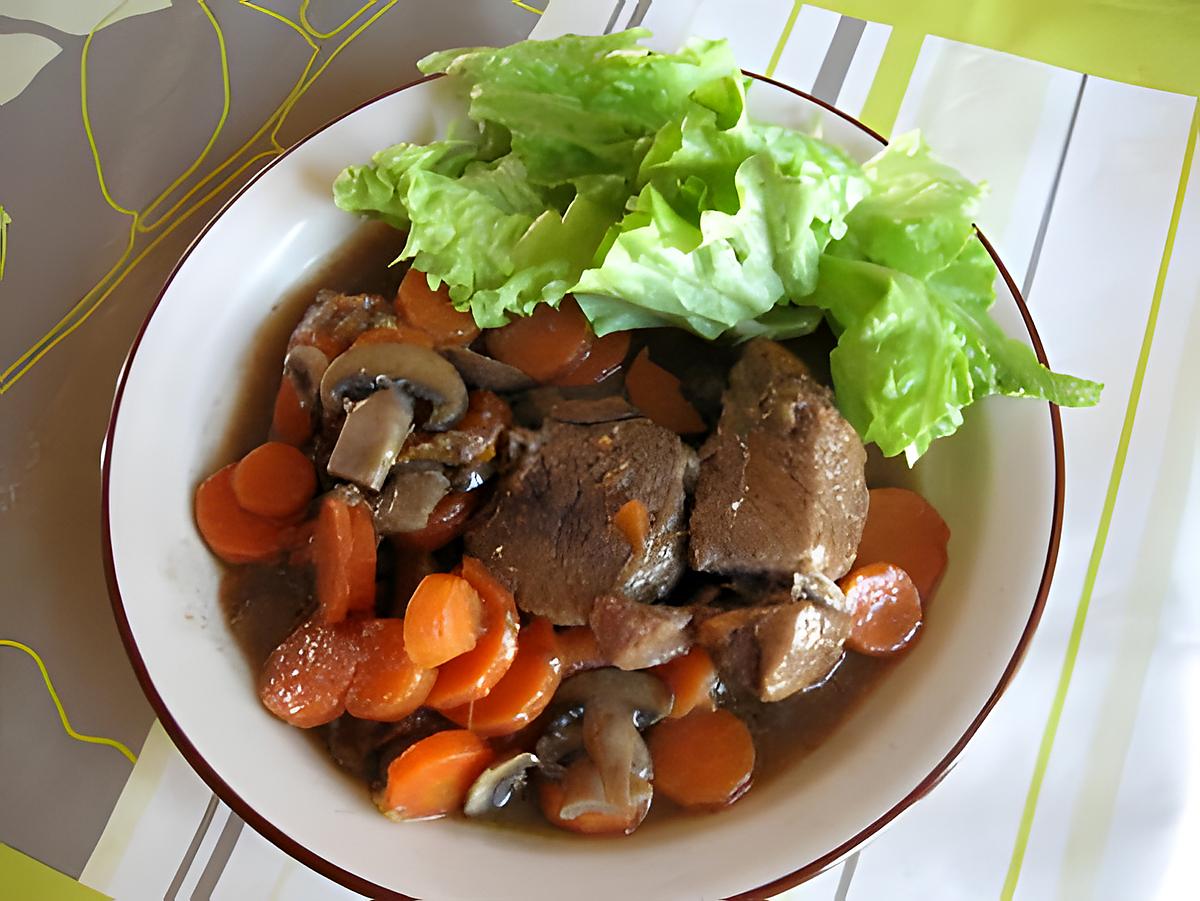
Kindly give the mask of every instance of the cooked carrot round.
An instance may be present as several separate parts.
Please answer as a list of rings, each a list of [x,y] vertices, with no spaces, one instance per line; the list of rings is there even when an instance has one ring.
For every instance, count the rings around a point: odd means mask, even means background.
[[[306,408],[292,379],[285,375],[281,381],[273,408],[272,422],[269,433],[272,439],[298,447],[306,444],[312,435],[314,427],[312,412]]]
[[[854,566],[858,567],[887,561],[901,567],[916,585],[922,601],[928,603],[947,566],[950,530],[935,508],[916,492],[900,488],[878,488],[870,490],[868,513]]]
[[[311,620],[299,626],[269,656],[260,674],[259,695],[264,706],[277,717],[298,728],[311,728],[331,721],[344,713],[346,696],[354,676],[359,657],[358,628],[348,624],[330,625]]]
[[[483,631],[483,612],[481,598],[473,586],[462,577],[443,573],[435,573],[424,578],[408,602],[405,618],[405,641],[410,657],[418,666],[437,667],[473,649]]]
[[[195,498],[195,517],[201,535],[212,552],[225,561],[231,563],[261,562],[275,558],[284,551],[293,532],[287,525],[247,511],[238,503],[233,484],[235,467],[239,464],[230,464],[219,470],[198,486]]]
[[[483,434],[491,434],[498,428],[505,428],[511,426],[513,421],[513,414],[507,402],[490,390],[479,389],[470,391],[467,411],[455,427],[455,431],[472,432]]]
[[[561,660],[554,628],[547,620],[538,617],[519,630],[517,655],[506,673],[484,698],[461,706],[442,711],[450,720],[483,736],[499,736],[512,734],[532,722],[548,705],[561,681]]]
[[[444,815],[461,808],[469,788],[494,759],[494,753],[487,743],[471,732],[464,730],[447,730],[418,741],[391,762],[387,770],[386,786],[376,797],[377,806],[390,818],[404,820],[424,819]]]
[[[610,660],[600,651],[595,634],[589,625],[564,628],[556,633],[562,665],[562,679],[564,680],[577,673],[612,665]]]
[[[922,621],[922,608],[918,590],[904,569],[889,563],[873,563],[856,569],[838,581],[854,613],[852,629],[846,645],[849,649],[872,656],[887,656],[905,649],[917,637]]]
[[[429,334],[435,346],[464,346],[471,343],[480,333],[471,313],[457,311],[450,298],[448,286],[443,283],[435,292],[429,288],[426,274],[410,268],[402,281],[396,300],[396,310],[408,325]]]
[[[436,681],[426,700],[427,705],[439,709],[458,707],[486,696],[508,671],[517,653],[519,620],[517,608],[512,594],[492,576],[476,558],[464,557],[460,575],[476,590],[483,605],[483,631],[474,648],[449,660],[438,668]]]
[[[479,491],[471,492],[450,492],[441,499],[430,513],[425,528],[417,531],[397,533],[391,537],[395,544],[410,549],[424,551],[434,551],[443,547],[461,535],[466,528],[468,521],[479,503]]]
[[[596,384],[606,379],[620,369],[628,353],[630,342],[630,331],[612,332],[602,337],[594,338],[587,357],[555,380],[555,384],[563,386],[583,386]]]
[[[666,719],[652,727],[646,739],[654,765],[654,789],[685,807],[715,809],[733,803],[750,788],[755,762],[755,750],[752,737],[744,722],[728,710],[718,709],[710,711],[697,710],[680,719]]]
[[[233,489],[239,503],[245,509],[260,516],[281,519],[293,517],[302,512],[314,496],[316,488],[316,472],[311,460],[291,444],[270,441],[251,451],[236,465],[233,476]]]
[[[391,343],[412,344],[429,348],[434,347],[434,339],[427,333],[410,325],[403,324],[393,327],[381,327],[369,329],[358,336],[351,346],[355,347],[366,344]]]
[[[363,621],[360,642],[361,656],[346,696],[346,710],[353,716],[373,721],[395,722],[403,719],[424,703],[435,681],[437,671],[416,666],[406,652],[404,641],[404,624],[402,619],[371,619]]]
[[[566,297],[557,309],[545,303],[538,304],[530,316],[516,319],[500,329],[491,330],[486,333],[487,349],[494,358],[519,369],[535,380],[544,383],[549,382],[566,373],[583,360],[589,351],[592,341],[592,334],[587,320],[572,297]]]
[[[708,651],[700,645],[695,645],[687,653],[654,667],[649,670],[664,681],[673,692],[674,700],[669,717],[677,719],[686,716],[694,710],[711,710],[714,706],[713,694],[717,686],[717,673],[715,665]]]
[[[704,421],[692,405],[683,395],[679,378],[650,360],[648,348],[644,348],[630,366],[626,376],[626,388],[631,402],[649,418],[659,425],[679,434],[692,434],[704,432],[706,428]]]
[[[374,531],[369,510],[362,504],[352,505],[336,494],[328,494],[321,500],[313,541],[313,557],[315,568],[315,593],[319,608],[318,615],[326,624],[340,622],[351,612],[370,612],[374,604],[376,551]]]

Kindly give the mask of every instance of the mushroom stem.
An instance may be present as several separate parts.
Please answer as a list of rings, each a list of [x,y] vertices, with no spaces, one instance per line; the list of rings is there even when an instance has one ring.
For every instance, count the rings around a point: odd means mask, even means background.
[[[392,386],[374,393],[350,411],[346,418],[327,466],[330,475],[351,481],[364,488],[377,491],[381,488],[412,427],[413,407],[411,399],[397,387]]]

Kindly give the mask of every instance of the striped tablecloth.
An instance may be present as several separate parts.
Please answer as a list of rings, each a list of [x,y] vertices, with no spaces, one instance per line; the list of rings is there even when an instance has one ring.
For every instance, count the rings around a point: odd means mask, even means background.
[[[1024,291],[1053,364],[1107,384],[1100,408],[1063,413],[1068,481],[1064,536],[1055,581],[1041,626],[1016,681],[942,785],[869,846],[784,897],[798,899],[1195,898],[1200,826],[1200,607],[1191,568],[1200,558],[1200,196],[1193,163],[1200,68],[1180,50],[1200,51],[1200,21],[1185,3],[1129,4],[1066,3],[894,4],[864,0],[825,3],[844,12],[780,0],[554,0],[539,18],[528,12],[535,37],[647,25],[657,46],[672,47],[689,34],[730,38],[741,65],[814,93],[889,135],[919,126],[940,154],[992,188],[979,219]],[[81,880],[115,897],[333,899],[350,894],[287,858],[243,825],[195,776],[156,726]]]

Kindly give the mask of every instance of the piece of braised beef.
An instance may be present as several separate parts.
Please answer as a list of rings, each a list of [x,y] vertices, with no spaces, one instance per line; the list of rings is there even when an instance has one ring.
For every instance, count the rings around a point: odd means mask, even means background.
[[[868,494],[864,478],[865,450],[856,432],[834,406],[832,392],[812,378],[805,366],[781,345],[763,338],[749,343],[732,369],[719,425],[700,450],[700,474],[690,521],[690,561],[697,570],[736,576],[771,576],[788,580],[794,572],[816,572],[835,579],[847,571],[855,556],[867,512]]]
[[[675,434],[643,418],[591,425],[578,425],[549,420],[538,433],[513,432],[521,438],[518,462],[499,482],[493,501],[465,537],[467,553],[477,557],[512,589],[521,610],[550,618],[557,625],[585,625],[595,599],[608,594],[622,595],[636,602],[663,598],[683,572],[686,540],[684,509],[687,483],[695,470],[695,455]],[[644,547],[635,551],[611,520],[618,509],[630,500],[639,500],[649,513],[650,529]]]

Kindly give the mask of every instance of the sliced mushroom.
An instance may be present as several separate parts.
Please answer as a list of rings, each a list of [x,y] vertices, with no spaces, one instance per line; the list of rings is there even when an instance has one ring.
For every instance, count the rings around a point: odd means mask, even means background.
[[[450,491],[451,483],[439,469],[435,470],[408,470],[397,472],[387,481],[375,506],[375,522],[377,531],[383,535],[419,531],[427,525],[430,514],[439,501]]]
[[[412,427],[413,405],[407,394],[397,387],[391,386],[372,394],[352,409],[347,416],[327,465],[327,471],[333,476],[351,481],[364,488],[376,491],[381,488]]]
[[[644,819],[651,805],[653,790],[650,781],[631,774],[627,776],[626,804],[617,804],[609,796],[600,772],[593,762],[586,758],[580,758],[569,767],[562,782],[563,787],[562,800],[556,815],[559,820],[568,822],[586,814],[599,814],[623,820],[622,832],[626,834],[633,832]]]
[[[581,673],[564,682],[556,696],[555,701],[574,713],[582,712],[582,737],[584,746],[602,778],[608,799],[619,809],[626,809],[630,802],[631,776],[649,780],[653,775],[649,752],[639,731],[665,717],[673,706],[673,693],[660,679],[645,672],[628,672],[610,667]]]
[[[318,398],[322,378],[329,364],[327,356],[316,347],[309,345],[298,345],[288,352],[284,361],[284,375],[291,379],[299,395],[305,403],[315,408]]]
[[[465,413],[468,402],[466,387],[454,366],[433,350],[415,345],[396,343],[359,344],[339,356],[328,367],[321,381],[322,404],[327,416],[333,416],[341,411],[346,400],[357,400],[386,385],[399,383],[416,396],[431,402],[435,407],[423,427],[431,431],[443,431],[453,426]]]
[[[582,722],[576,714],[569,712],[558,717],[550,723],[538,741],[535,748],[539,761],[540,768],[549,778],[561,779],[565,773],[566,766],[575,756],[584,751],[583,732]]]
[[[475,387],[504,392],[518,391],[533,387],[537,382],[520,370],[493,358],[462,347],[447,347],[442,350],[442,354],[453,364],[467,384]]]
[[[464,805],[464,814],[473,817],[484,816],[507,805],[524,787],[530,769],[539,763],[538,757],[530,752],[523,752],[491,765],[477,778],[468,791]]]

